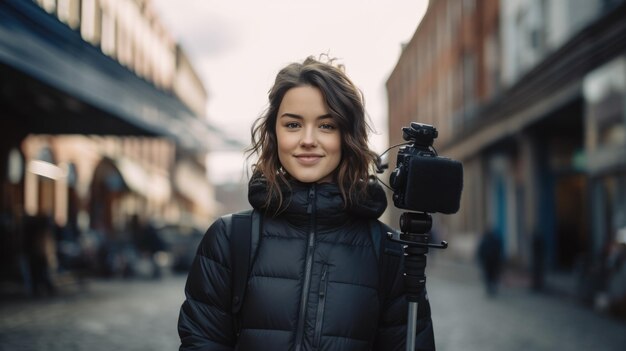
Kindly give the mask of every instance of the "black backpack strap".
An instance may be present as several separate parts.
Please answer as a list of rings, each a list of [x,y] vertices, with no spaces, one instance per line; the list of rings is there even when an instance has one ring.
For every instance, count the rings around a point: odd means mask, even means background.
[[[253,210],[251,214],[251,220],[252,224],[251,231],[251,245],[249,265],[251,269],[256,257],[256,253],[259,246],[260,239],[261,219],[261,215],[257,210]]]
[[[369,224],[370,226],[370,233],[375,253],[379,263],[380,263],[380,256],[383,237],[382,236],[382,232],[381,225],[378,220],[372,219]]]
[[[249,265],[251,242],[251,233],[252,227],[250,211],[240,212],[232,215],[232,219],[230,241],[232,269],[231,278],[232,276],[232,309],[233,315],[237,314],[241,308],[244,293],[247,282]]]
[[[232,304],[231,311],[234,318],[236,319],[241,309],[245,294],[251,267],[259,244],[260,238],[261,217],[257,210],[248,210],[231,215],[232,221],[230,229],[230,244],[232,268],[231,276],[232,282]]]
[[[392,232],[396,230],[378,221],[371,221],[377,225],[371,227],[371,236],[378,239],[378,263],[379,283],[378,290],[379,298],[381,302],[385,300],[388,294],[389,289],[393,283],[397,273],[396,270],[390,270],[389,263],[392,255],[401,259],[403,255],[402,247],[388,238],[388,232]]]
[[[381,254],[381,250],[384,246],[384,242],[387,236],[383,236],[382,224],[376,219],[369,220],[369,223],[371,240],[378,264],[378,272],[379,278],[378,291],[379,301],[383,302],[384,300],[385,274],[384,270],[385,264],[385,259],[383,254]]]

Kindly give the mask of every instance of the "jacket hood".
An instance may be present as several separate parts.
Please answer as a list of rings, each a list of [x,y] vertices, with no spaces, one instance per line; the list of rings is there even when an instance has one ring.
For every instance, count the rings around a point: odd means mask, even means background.
[[[344,222],[349,216],[373,219],[380,217],[386,208],[387,202],[385,192],[378,182],[372,181],[368,183],[366,196],[358,200],[355,196],[346,207],[339,188],[335,183],[303,183],[290,179],[290,189],[286,185],[281,189],[283,200],[279,209],[279,197],[273,197],[267,203],[268,187],[266,179],[260,175],[251,179],[249,183],[248,199],[253,208],[272,216],[277,213],[281,216],[286,215],[291,219],[298,220],[298,219],[307,220],[313,211],[313,204],[316,217],[322,220],[336,223]],[[314,204],[310,199],[313,192]]]

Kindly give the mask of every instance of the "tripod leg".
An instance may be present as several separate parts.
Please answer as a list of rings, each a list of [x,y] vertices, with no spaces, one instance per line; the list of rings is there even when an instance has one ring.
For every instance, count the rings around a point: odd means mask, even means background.
[[[427,257],[428,247],[413,247],[409,246],[404,248],[405,256],[404,266],[405,270],[405,285],[407,290],[408,310],[407,335],[406,350],[414,351],[415,349],[418,306],[419,299],[425,288],[426,279],[425,272]],[[427,239],[428,235],[422,235]]]
[[[415,335],[417,319],[418,302],[409,302],[408,315],[407,331],[406,348],[407,351],[414,351],[415,349],[416,335]]]

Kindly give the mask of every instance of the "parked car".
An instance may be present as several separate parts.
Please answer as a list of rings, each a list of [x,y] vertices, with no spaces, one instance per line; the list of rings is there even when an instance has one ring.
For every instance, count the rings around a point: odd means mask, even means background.
[[[178,225],[167,225],[158,229],[160,236],[165,243],[171,256],[171,267],[173,271],[178,273],[187,272],[190,268],[195,256],[197,248],[202,238],[204,233],[198,229],[188,226]]]

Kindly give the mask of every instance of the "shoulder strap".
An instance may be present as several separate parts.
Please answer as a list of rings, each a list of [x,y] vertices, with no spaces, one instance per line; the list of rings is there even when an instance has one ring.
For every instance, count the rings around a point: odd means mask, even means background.
[[[382,229],[382,225],[377,219],[371,219],[370,222],[370,234],[373,246],[376,256],[378,264],[378,282],[378,293],[379,301],[383,302],[385,297],[384,290],[385,285],[386,287],[385,278],[385,255],[381,255],[381,247],[384,247],[384,241],[387,236],[383,237]]]
[[[396,275],[396,272],[389,272],[389,256],[403,257],[403,254],[401,250],[394,249],[395,243],[390,240],[387,235],[387,232],[394,231],[394,229],[377,220],[372,220],[370,223],[370,233],[378,261],[378,269],[379,279],[378,292],[380,301],[384,301],[387,296],[387,291]]]
[[[249,210],[241,212],[232,215],[232,224],[230,228],[230,244],[232,267],[231,278],[232,276],[232,306],[231,310],[234,316],[238,314],[242,305],[246,290],[250,269],[258,247],[260,235],[260,216],[257,210]]]
[[[381,249],[382,235],[381,224],[376,219],[372,219],[371,221],[370,219],[370,233],[375,253],[377,258],[380,264],[380,253]]]

